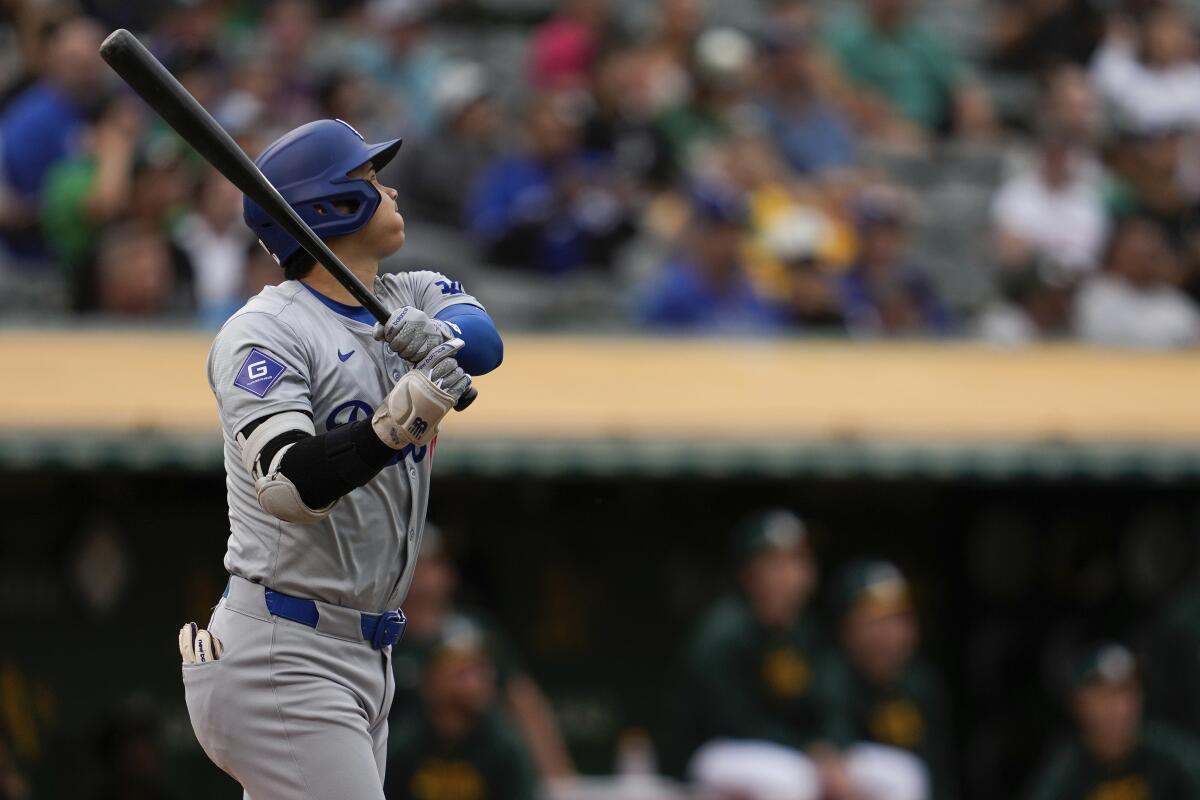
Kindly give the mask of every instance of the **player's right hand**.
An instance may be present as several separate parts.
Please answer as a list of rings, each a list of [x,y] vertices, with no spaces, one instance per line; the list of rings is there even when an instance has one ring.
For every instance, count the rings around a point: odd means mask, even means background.
[[[376,340],[386,342],[390,348],[402,358],[412,363],[418,363],[424,360],[436,346],[455,338],[456,332],[449,323],[431,317],[421,310],[412,306],[404,306],[393,313],[386,323],[376,325],[372,334]]]
[[[391,448],[400,450],[409,445],[420,447],[426,445],[436,434],[440,421],[458,401],[471,385],[470,377],[463,372],[453,357],[464,345],[463,340],[455,338],[433,348],[425,358],[401,377],[372,417],[372,426],[381,440]]]

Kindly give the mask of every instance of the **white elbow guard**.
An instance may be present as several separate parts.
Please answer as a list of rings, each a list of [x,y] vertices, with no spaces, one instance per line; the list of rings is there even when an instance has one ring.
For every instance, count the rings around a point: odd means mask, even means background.
[[[279,471],[279,466],[285,453],[295,444],[294,443],[281,448],[272,461],[266,474],[254,473],[256,492],[260,506],[269,513],[282,520],[295,523],[312,523],[320,521],[329,516],[337,500],[322,509],[312,510],[304,503],[297,489],[288,477]]]
[[[328,517],[337,500],[322,509],[310,509],[303,501],[297,489],[288,477],[279,471],[284,455],[294,444],[288,444],[279,450],[268,465],[262,464],[259,457],[266,444],[282,434],[295,429],[313,435],[314,427],[310,418],[300,412],[284,412],[268,418],[258,425],[247,438],[238,434],[238,442],[242,449],[243,464],[253,479],[260,506],[268,513],[282,520],[295,523],[313,523]]]

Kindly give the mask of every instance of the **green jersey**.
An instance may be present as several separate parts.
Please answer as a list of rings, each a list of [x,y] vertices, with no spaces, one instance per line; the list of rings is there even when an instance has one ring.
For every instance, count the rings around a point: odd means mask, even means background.
[[[1094,759],[1078,739],[1066,746],[1036,778],[1029,800],[1170,800],[1200,797],[1200,748],[1190,738],[1161,725],[1147,723],[1143,728],[1133,753],[1121,764],[1103,764]]]
[[[424,639],[407,635],[392,649],[392,663],[395,680],[395,693],[390,715],[392,722],[414,713],[421,703],[420,684],[425,665],[438,642],[438,638]],[[445,625],[453,625],[460,619],[484,632],[488,657],[495,671],[497,686],[502,696],[510,680],[525,674],[513,647],[496,627],[486,622],[480,615],[465,611],[453,611],[446,621]]]
[[[393,730],[389,739],[385,794],[388,800],[533,800],[536,793],[536,780],[531,760],[519,736],[503,716],[495,712],[484,715],[474,730],[460,740],[449,740],[439,737],[423,711],[408,719]]]
[[[849,743],[851,732],[844,701],[846,675],[809,614],[804,613],[788,629],[770,629],[760,624],[743,598],[730,598],[719,602],[702,620],[687,649],[680,684],[681,694],[669,761],[677,772],[704,742],[719,738],[760,739],[800,748],[822,739],[838,745]]]
[[[954,779],[948,713],[945,691],[939,678],[927,664],[918,659],[912,659],[895,683],[879,684],[869,681],[859,672],[847,666],[851,676],[849,699],[855,740],[872,742],[909,751],[920,758],[928,767],[934,797],[941,800],[951,796]]]

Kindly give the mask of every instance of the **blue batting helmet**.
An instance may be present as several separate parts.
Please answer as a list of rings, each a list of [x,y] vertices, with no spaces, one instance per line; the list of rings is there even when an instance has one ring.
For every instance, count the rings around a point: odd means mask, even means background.
[[[352,126],[339,119],[322,119],[300,126],[273,142],[256,160],[256,165],[304,221],[323,239],[352,233],[364,227],[374,214],[380,201],[379,191],[368,180],[348,178],[347,174],[369,161],[379,170],[394,157],[401,144],[401,139],[370,145]],[[244,220],[279,264],[284,265],[303,250],[300,245],[257,204],[245,196],[243,204]]]

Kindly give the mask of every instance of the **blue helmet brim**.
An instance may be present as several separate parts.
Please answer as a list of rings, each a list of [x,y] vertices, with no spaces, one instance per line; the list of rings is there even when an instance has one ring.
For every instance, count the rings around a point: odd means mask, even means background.
[[[369,160],[376,170],[380,170],[390,162],[396,155],[402,144],[402,139],[398,138],[387,142],[371,145],[368,147]]]

